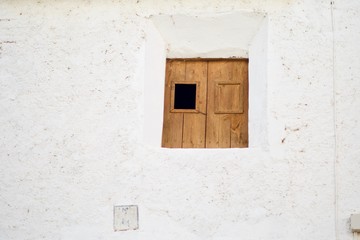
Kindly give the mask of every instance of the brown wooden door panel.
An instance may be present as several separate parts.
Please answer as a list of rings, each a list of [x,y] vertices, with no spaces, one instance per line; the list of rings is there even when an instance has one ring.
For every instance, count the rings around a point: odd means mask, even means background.
[[[234,83],[230,82],[216,82],[215,85],[214,94],[215,104],[214,109],[214,113],[219,114],[227,114],[240,113],[244,113],[244,88],[243,83],[239,82]]]
[[[189,61],[183,60],[167,60],[165,96],[163,138],[162,147],[189,148],[236,148],[248,146],[248,60],[218,60],[214,61],[208,60]],[[196,98],[196,110],[186,110],[176,109],[171,111],[174,91],[171,94],[171,86],[182,82],[188,84],[196,83],[197,87]]]
[[[206,147],[210,148],[214,148],[218,147],[222,148],[241,147],[248,147],[247,139],[248,103],[247,97],[248,87],[247,79],[248,77],[247,66],[247,60],[240,61],[238,60],[224,60],[222,61],[213,61],[208,63],[208,103],[207,112]],[[240,96],[242,100],[238,100]]]

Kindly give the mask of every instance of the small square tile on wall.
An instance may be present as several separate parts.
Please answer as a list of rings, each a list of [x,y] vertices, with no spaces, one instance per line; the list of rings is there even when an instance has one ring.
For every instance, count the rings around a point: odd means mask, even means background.
[[[114,231],[120,231],[135,230],[139,228],[138,217],[138,206],[136,205],[123,205],[121,206],[114,206]]]

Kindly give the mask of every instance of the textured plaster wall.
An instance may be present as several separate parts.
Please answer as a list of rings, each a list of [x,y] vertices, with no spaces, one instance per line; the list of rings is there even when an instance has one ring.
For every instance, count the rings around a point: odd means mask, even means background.
[[[253,39],[249,45],[249,112],[249,121],[248,125],[249,135],[249,147],[260,147],[267,150],[268,144],[267,121],[267,92],[268,60],[267,56],[268,48],[268,19],[265,18],[262,24],[253,38]]]
[[[360,62],[358,58],[359,16],[360,6],[356,0],[335,1],[334,11],[335,35],[335,129],[334,125],[333,76],[333,40],[330,1],[282,1],[278,0],[266,1],[144,1],[2,1],[0,12],[0,239],[193,239],[246,239],[250,240],[309,239],[335,239],[334,166],[336,142],[337,153],[339,233],[342,240],[352,240],[348,222],[350,213],[360,212],[359,129],[359,92]],[[146,82],[146,49],[148,16],[160,14],[187,14],[228,12],[249,11],[266,12],[268,17],[267,88],[268,150],[252,148],[246,149],[198,150],[165,149],[144,144],[145,87],[150,86]],[[113,232],[113,205],[135,204],[139,206],[140,227],[138,231]]]
[[[264,19],[265,14],[258,12],[234,12],[217,13],[211,12],[205,14],[187,15],[159,15],[151,16],[151,20],[159,31],[162,37],[166,43],[167,57],[172,58],[225,58],[234,57],[247,58],[249,45]],[[235,22],[243,24],[232,24]]]
[[[359,145],[360,133],[360,113],[358,109],[360,109],[360,65],[358,41],[360,37],[360,2],[343,1],[336,4],[334,13],[335,45],[335,64],[336,92],[336,99],[338,146],[338,168],[339,182],[338,186],[339,198],[339,223],[341,234],[345,240],[348,233],[349,224],[349,220],[348,216],[351,214],[360,213],[360,149]]]

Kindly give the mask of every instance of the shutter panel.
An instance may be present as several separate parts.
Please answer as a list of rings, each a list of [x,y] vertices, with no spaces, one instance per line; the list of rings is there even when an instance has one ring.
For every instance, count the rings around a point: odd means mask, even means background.
[[[248,147],[248,91],[248,60],[223,60],[221,61],[211,61],[208,65],[208,104],[206,138],[206,148],[213,148]]]
[[[168,60],[166,70],[165,93],[163,136],[162,146],[173,148],[215,148],[248,147],[248,60]],[[187,83],[193,86],[188,89],[194,89],[196,84],[196,104],[190,104],[191,107],[186,109],[177,109],[174,103],[177,96],[176,87],[182,85],[182,89],[186,89]],[[192,100],[194,95],[189,95]],[[187,96],[185,92],[184,99]]]
[[[163,126],[163,137],[162,146],[164,147],[177,148],[204,148],[205,146],[206,105],[207,85],[207,61],[202,61],[167,60],[165,87],[164,123]],[[175,84],[196,84],[196,109],[175,109],[174,103],[175,99]]]

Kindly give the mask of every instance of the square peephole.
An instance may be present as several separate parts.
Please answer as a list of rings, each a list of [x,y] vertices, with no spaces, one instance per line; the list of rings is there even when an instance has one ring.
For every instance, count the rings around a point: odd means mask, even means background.
[[[176,83],[175,85],[175,89],[174,96],[175,94],[174,101],[174,109],[187,109],[189,110],[196,109],[196,91],[197,85],[195,84],[190,84]]]

